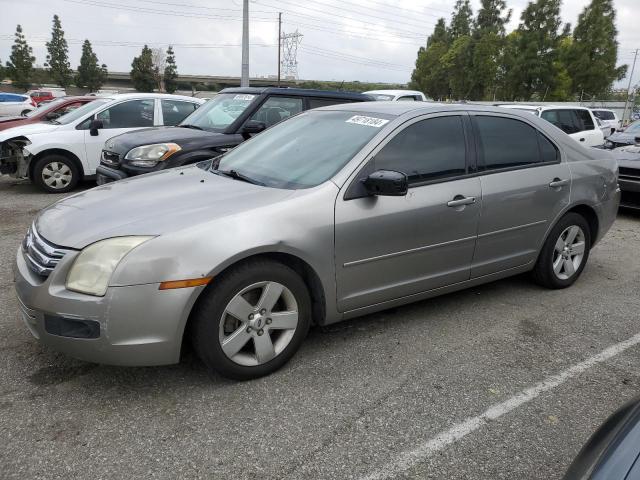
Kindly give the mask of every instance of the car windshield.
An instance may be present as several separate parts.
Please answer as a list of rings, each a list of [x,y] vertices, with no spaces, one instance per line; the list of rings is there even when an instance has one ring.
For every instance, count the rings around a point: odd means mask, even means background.
[[[182,121],[179,126],[187,126],[196,127],[205,130],[218,131],[222,131],[241,115],[245,110],[259,95],[254,94],[232,93],[223,93],[218,95],[200,107]]]
[[[50,109],[54,109],[58,107],[58,106],[66,101],[63,97],[46,103],[42,103],[35,109],[26,114],[26,117],[32,117],[38,115],[44,111]]]
[[[627,132],[636,132],[640,131],[640,121],[637,121],[632,123],[624,130]]]
[[[73,122],[94,110],[107,103],[111,101],[111,99],[103,98],[105,99],[100,99],[94,100],[84,105],[61,116],[55,120],[55,123],[64,125],[69,124]],[[51,104],[46,105],[50,106]]]
[[[376,114],[359,114],[343,111],[307,111],[281,123],[235,148],[213,164],[212,171],[226,172],[240,175],[256,183],[275,188],[297,189],[308,188],[321,184],[329,179],[349,162],[358,151],[379,132],[382,126],[388,122],[391,116]]]
[[[372,97],[377,101],[391,101],[395,98],[394,97],[393,95],[383,94],[366,94]]]

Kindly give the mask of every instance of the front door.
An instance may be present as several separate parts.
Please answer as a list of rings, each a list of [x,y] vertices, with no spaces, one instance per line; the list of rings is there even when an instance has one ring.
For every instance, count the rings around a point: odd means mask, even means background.
[[[462,115],[443,115],[414,121],[404,127],[377,152],[363,171],[393,170],[405,173],[409,180],[409,191],[405,197],[370,196],[345,200],[342,191],[336,203],[335,220],[335,237],[338,308],[343,312],[395,299],[463,281],[469,278],[478,225],[481,195],[479,177],[468,177],[468,151]]]
[[[81,125],[84,130],[84,137],[86,157],[85,175],[91,175],[95,173],[96,167],[100,164],[101,153],[107,140],[117,135],[136,129],[154,126],[155,99],[138,99],[119,103],[100,112],[95,117],[103,122],[103,128],[98,131],[98,135],[94,136],[90,134],[89,128],[90,118]]]
[[[477,134],[478,144],[480,177],[482,192],[482,210],[480,218],[476,251],[474,256],[471,277],[479,277],[533,263],[547,230],[568,203],[571,186],[571,175],[567,163],[561,161],[560,151],[546,136],[529,124],[517,119],[485,114],[472,115]]]

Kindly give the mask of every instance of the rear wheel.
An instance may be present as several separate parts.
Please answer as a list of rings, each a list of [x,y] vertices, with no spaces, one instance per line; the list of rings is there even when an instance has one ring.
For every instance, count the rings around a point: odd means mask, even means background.
[[[590,228],[584,217],[572,212],[561,218],[551,231],[543,247],[533,272],[534,279],[541,285],[553,289],[565,288],[573,284],[581,274],[588,260],[591,244]]]
[[[79,181],[80,174],[78,169],[74,162],[65,156],[56,154],[51,154],[43,157],[38,160],[34,166],[33,175],[33,181],[43,190],[50,193],[63,193],[71,191],[76,186]]]
[[[191,335],[195,351],[210,370],[232,379],[245,380],[270,374],[285,364],[297,351],[308,331],[311,321],[311,306],[309,294],[303,281],[295,271],[283,264],[269,260],[256,260],[237,267],[215,279],[211,289],[205,292],[194,314]]]

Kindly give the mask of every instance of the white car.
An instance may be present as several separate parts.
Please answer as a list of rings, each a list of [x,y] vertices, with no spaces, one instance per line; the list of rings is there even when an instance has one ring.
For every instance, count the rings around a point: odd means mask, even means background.
[[[20,126],[0,132],[0,172],[19,178],[27,177],[46,192],[60,193],[72,190],[82,178],[93,176],[100,161],[101,152],[106,141],[115,136],[136,129],[158,126],[174,126],[203,103],[203,99],[169,94],[147,94],[142,93],[117,95],[97,99],[50,122]]]
[[[25,115],[36,108],[37,105],[29,95],[16,94],[12,93],[4,93],[0,92],[0,116],[21,116]]]
[[[611,130],[609,126],[604,124],[598,117],[595,117],[596,122],[598,127],[602,132],[605,139],[612,134]]]
[[[527,111],[540,117],[555,125],[584,146],[592,147],[595,146],[600,146],[604,144],[604,136],[602,131],[597,124],[596,119],[591,110],[585,107],[573,106],[556,106],[550,105],[540,106],[521,104],[499,105],[499,107]]]
[[[372,97],[377,101],[425,101],[427,100],[424,94],[420,91],[404,90],[375,90],[364,92],[363,93]]]
[[[610,132],[604,137],[606,137],[614,133],[621,127],[621,123],[617,115],[613,110],[605,109],[590,109],[596,118],[600,119],[603,125],[610,128]]]

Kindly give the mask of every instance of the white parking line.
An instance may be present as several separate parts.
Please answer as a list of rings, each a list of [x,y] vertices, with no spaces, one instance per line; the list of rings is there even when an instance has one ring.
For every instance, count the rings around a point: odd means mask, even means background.
[[[409,469],[435,453],[445,448],[485,425],[490,421],[497,419],[536,398],[542,394],[561,385],[596,365],[609,359],[640,343],[640,333],[624,341],[609,347],[601,352],[555,375],[549,377],[532,387],[526,389],[505,401],[494,405],[478,416],[471,417],[451,427],[413,449],[403,453],[394,461],[384,466],[377,471],[362,478],[362,480],[381,480],[391,478]]]

